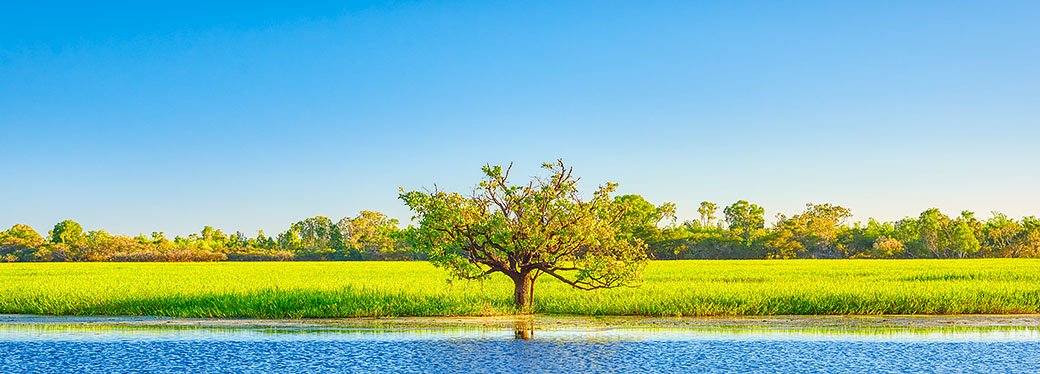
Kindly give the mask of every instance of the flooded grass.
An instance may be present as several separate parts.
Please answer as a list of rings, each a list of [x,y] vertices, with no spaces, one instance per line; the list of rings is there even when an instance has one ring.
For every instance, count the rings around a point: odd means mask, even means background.
[[[324,318],[414,316],[487,316],[515,314],[511,302],[512,284],[502,276],[479,282],[447,281],[445,273],[424,262],[328,262],[226,263],[34,263],[0,264],[0,313],[59,315],[111,315],[219,318]],[[655,261],[647,268],[641,287],[588,292],[575,290],[551,279],[539,280],[535,293],[535,313],[557,315],[713,316],[939,314],[1009,314],[1040,313],[1040,260],[1018,259],[981,259],[973,260],[845,260]]]

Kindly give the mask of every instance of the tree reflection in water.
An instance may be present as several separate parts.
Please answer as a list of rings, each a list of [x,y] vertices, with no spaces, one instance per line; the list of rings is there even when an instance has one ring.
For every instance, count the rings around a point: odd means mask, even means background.
[[[531,340],[533,337],[533,333],[534,325],[532,320],[525,320],[521,319],[515,321],[514,328],[514,336],[516,340]]]

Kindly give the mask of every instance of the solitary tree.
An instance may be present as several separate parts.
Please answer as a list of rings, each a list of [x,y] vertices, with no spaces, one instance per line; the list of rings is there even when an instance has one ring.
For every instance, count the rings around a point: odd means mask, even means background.
[[[572,177],[572,169],[559,161],[542,165],[549,175],[535,178],[525,185],[511,185],[509,179],[510,167],[484,165],[485,178],[469,197],[437,190],[402,192],[400,198],[415,212],[419,227],[410,231],[416,248],[425,253],[433,264],[448,269],[456,278],[475,279],[502,272],[514,281],[514,303],[520,310],[529,310],[533,299],[534,284],[539,275],[546,274],[576,288],[586,290],[632,285],[647,261],[644,243],[638,239],[627,239],[620,235],[617,223],[624,215],[624,207],[610,198],[617,185],[612,183],[600,186],[587,200],[582,198],[577,189],[578,178]]]

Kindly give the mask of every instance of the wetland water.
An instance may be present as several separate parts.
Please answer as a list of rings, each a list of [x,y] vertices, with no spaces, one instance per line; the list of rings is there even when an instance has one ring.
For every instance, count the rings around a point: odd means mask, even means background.
[[[30,322],[17,320],[0,322],[0,366],[6,372],[364,372],[740,372],[784,373],[835,372],[967,372],[1036,373],[1040,368],[1040,329],[1034,327],[959,328],[782,328],[642,328],[568,327],[523,331],[500,327],[374,328],[315,326],[164,326],[93,323],[41,323],[37,317]]]

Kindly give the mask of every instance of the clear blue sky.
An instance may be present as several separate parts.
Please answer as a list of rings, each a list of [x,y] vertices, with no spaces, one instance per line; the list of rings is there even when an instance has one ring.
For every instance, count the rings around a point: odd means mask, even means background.
[[[675,201],[682,219],[691,218],[701,199],[727,204],[741,198],[764,205],[768,214],[798,212],[806,202],[830,202],[850,207],[858,218],[898,219],[934,206],[952,215],[966,208],[985,216],[994,209],[1016,216],[1040,215],[1040,1],[851,1],[503,2],[471,1],[338,3],[240,2],[236,5],[195,2],[60,3],[27,1],[4,5],[0,15],[0,152],[3,156],[0,227],[26,222],[44,233],[57,221],[71,217],[89,228],[131,234],[156,230],[185,235],[208,223],[226,230],[281,232],[293,221],[318,214],[337,218],[365,209],[382,211],[406,221],[411,215],[397,199],[398,187],[467,190],[479,180],[481,164],[517,162],[516,176],[533,176],[539,163],[563,157],[590,187],[607,180],[619,182],[623,193],[640,193],[653,202]]]

